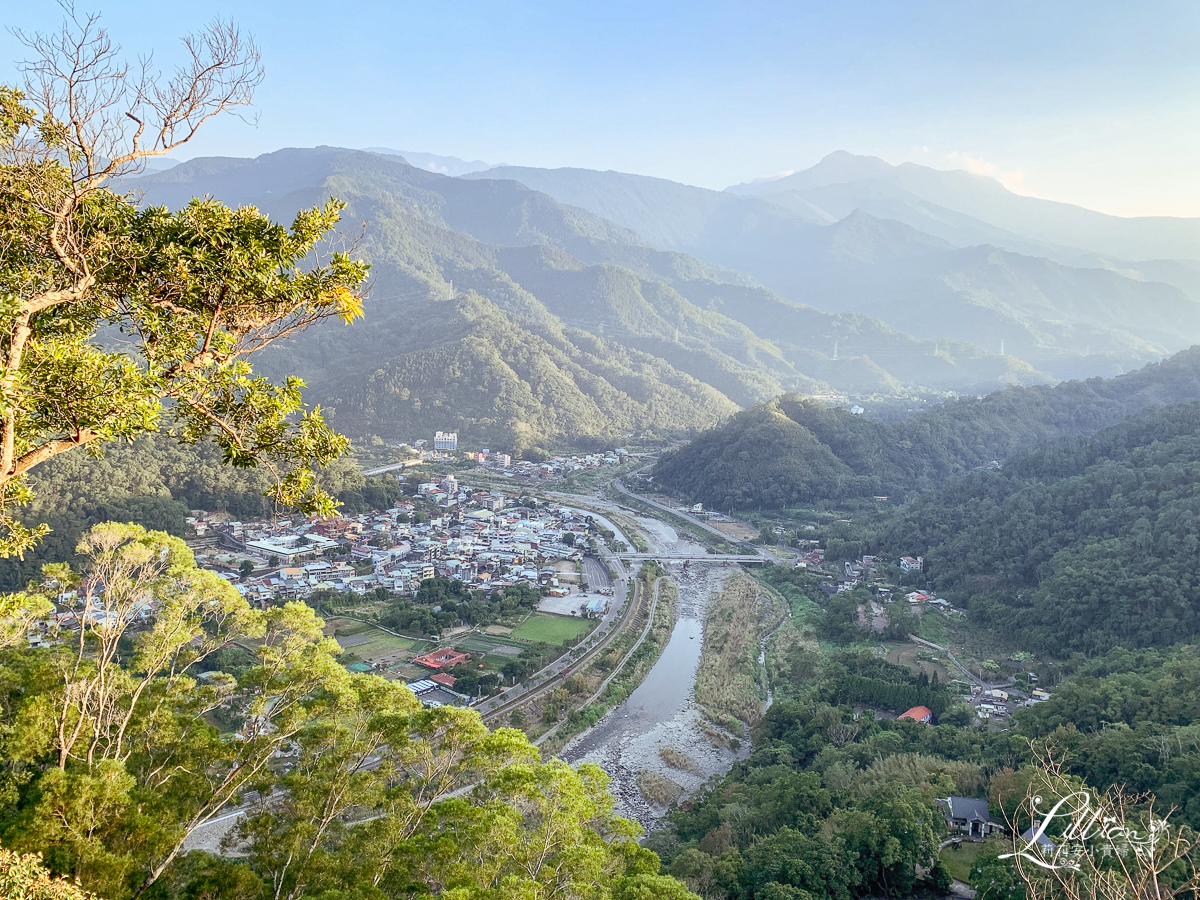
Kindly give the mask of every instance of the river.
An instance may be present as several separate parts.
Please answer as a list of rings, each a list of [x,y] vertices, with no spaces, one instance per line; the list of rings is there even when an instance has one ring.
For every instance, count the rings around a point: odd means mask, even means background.
[[[560,755],[571,763],[596,762],[608,771],[619,814],[636,819],[648,830],[661,823],[667,809],[649,804],[636,785],[639,773],[649,771],[669,779],[690,795],[712,775],[726,773],[736,759],[747,756],[748,744],[736,754],[725,746],[715,747],[695,723],[700,712],[694,701],[694,681],[703,646],[703,621],[709,598],[720,589],[732,568],[717,564],[693,564],[685,569],[681,563],[668,564],[668,574],[679,587],[675,625],[666,647],[655,665],[626,701],[603,717],[597,725],[567,743]],[[654,552],[682,554],[703,552],[703,548],[678,534],[669,524],[639,516],[634,517],[649,535]],[[687,763],[690,772],[667,764],[660,753],[665,748],[673,748]]]

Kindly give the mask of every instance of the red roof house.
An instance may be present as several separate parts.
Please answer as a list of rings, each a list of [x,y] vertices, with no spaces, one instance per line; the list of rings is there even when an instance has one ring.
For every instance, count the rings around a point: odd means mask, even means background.
[[[909,719],[923,723],[930,723],[932,718],[932,711],[928,708],[924,706],[916,706],[906,711],[897,718],[902,719]]]
[[[431,675],[429,680],[452,689],[457,679],[448,673],[438,672],[438,673]]]
[[[443,648],[413,658],[413,663],[433,669],[451,668],[470,659],[470,654],[457,652],[447,648]]]

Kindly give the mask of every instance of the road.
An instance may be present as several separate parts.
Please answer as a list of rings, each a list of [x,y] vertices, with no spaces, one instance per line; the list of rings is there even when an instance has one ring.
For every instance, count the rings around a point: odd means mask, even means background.
[[[774,560],[766,555],[703,553],[685,554],[625,553],[619,555],[619,559],[628,563],[653,560],[665,562],[711,562],[730,561],[748,565],[769,563]]]
[[[625,579],[622,575],[618,580],[620,587],[620,603],[614,602],[599,626],[581,643],[520,684],[475,706],[486,723],[493,721],[508,713],[514,708],[524,705],[555,688],[568,673],[604,650],[635,619],[640,600],[638,581],[634,582],[633,597],[626,599]]]
[[[420,464],[422,460],[409,460],[397,463],[382,466],[362,471],[363,477],[369,477],[385,473],[390,471],[412,467]]]
[[[593,591],[602,586],[612,590],[612,599],[608,610],[590,634],[578,645],[521,683],[475,706],[486,721],[493,720],[505,714],[515,706],[529,702],[555,685],[558,678],[606,645],[620,633],[627,622],[626,610],[636,610],[637,600],[636,593],[630,607],[627,566],[601,542],[597,542],[601,558],[585,557],[583,561],[585,577]],[[566,504],[559,504],[582,515],[596,515]],[[611,523],[606,521],[606,526],[621,534]],[[610,569],[616,573],[615,583],[609,574]]]
[[[757,556],[769,562],[779,562],[778,558],[765,549],[736,539],[714,527],[707,522],[693,516],[687,511],[669,506],[643,494],[635,494],[627,489],[620,478],[614,478],[610,483],[618,492],[633,500],[639,501],[659,510],[677,517],[710,533],[727,543],[740,544],[754,550]],[[730,555],[718,555],[714,554],[704,558],[735,558]],[[751,557],[741,556],[740,560],[744,561]]]
[[[598,559],[591,557],[583,557],[583,580],[587,582],[591,592],[609,590],[613,585],[609,574],[607,565]]]
[[[654,625],[662,578],[655,580],[653,599],[650,605],[642,632],[622,659],[602,681],[600,685],[581,706],[586,706],[597,700],[608,687],[612,680],[621,673],[626,663],[646,639]],[[534,745],[540,745],[557,732],[563,723],[561,722],[554,726],[534,741]]]

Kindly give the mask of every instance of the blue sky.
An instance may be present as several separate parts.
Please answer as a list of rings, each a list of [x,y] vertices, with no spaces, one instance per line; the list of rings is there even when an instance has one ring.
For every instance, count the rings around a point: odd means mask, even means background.
[[[525,165],[601,168],[655,175],[713,188],[807,166],[836,149],[992,174],[1022,193],[1070,201],[1117,214],[1200,215],[1196,146],[1200,128],[1200,4],[1193,2],[1104,3],[856,2],[789,3],[519,2],[209,2],[174,4],[136,0],[79,0],[80,11],[95,10],[131,55],[152,49],[163,66],[177,57],[178,36],[216,16],[232,17],[258,39],[268,76],[257,96],[257,127],[231,119],[211,125],[183,155],[252,155],[285,146],[386,146]],[[32,30],[55,27],[62,15],[50,0],[5,9],[7,24]],[[22,48],[6,33],[0,35],[7,79]]]

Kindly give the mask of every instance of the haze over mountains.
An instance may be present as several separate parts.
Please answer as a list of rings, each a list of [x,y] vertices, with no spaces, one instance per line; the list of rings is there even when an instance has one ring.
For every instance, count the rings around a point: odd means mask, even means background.
[[[894,167],[879,159],[835,152],[812,168],[783,178],[713,191],[642,176],[586,170],[497,167],[465,178],[510,178],[633,229],[647,241],[750,274],[788,300],[828,310],[863,312],[919,337],[954,338],[1014,354],[1058,378],[1115,373],[1186,347],[1200,336],[1200,220],[1160,218],[1123,219],[1064,204],[1015,195],[994,179],[963,172],[937,170],[909,163]]]
[[[519,449],[538,444],[620,435],[681,433],[710,426],[742,407],[788,391],[837,391],[858,396],[989,390],[1009,383],[1046,381],[1030,364],[959,341],[917,339],[866,315],[827,312],[788,302],[750,277],[681,253],[658,248],[633,230],[510,180],[452,178],[411,166],[396,157],[323,147],[275,152],[255,159],[198,159],[134,181],[145,201],[175,207],[205,193],[234,205],[254,204],[280,220],[333,195],[347,202],[346,232],[364,228],[357,250],[373,263],[373,284],[365,321],[352,327],[324,326],[272,351],[263,368],[297,372],[310,382],[310,398],[332,408],[339,428],[401,439],[437,428],[457,428],[469,437]]]
[[[326,325],[272,352],[267,368],[298,371],[344,429],[398,438],[442,427],[513,448],[591,437],[679,433],[706,428],[744,407],[789,391],[839,393],[853,398],[985,393],[1001,386],[1125,371],[1200,341],[1200,221],[1185,219],[1123,219],[1013,194],[990,178],[838,153],[802,173],[719,191],[618,172],[497,166],[425,154],[380,153],[323,147],[283,150],[254,159],[205,158],[146,175],[133,182],[146,201],[176,207],[206,193],[234,205],[254,204],[281,220],[332,195],[347,202],[347,232],[364,229],[358,249],[375,266],[366,322],[347,328]]]

